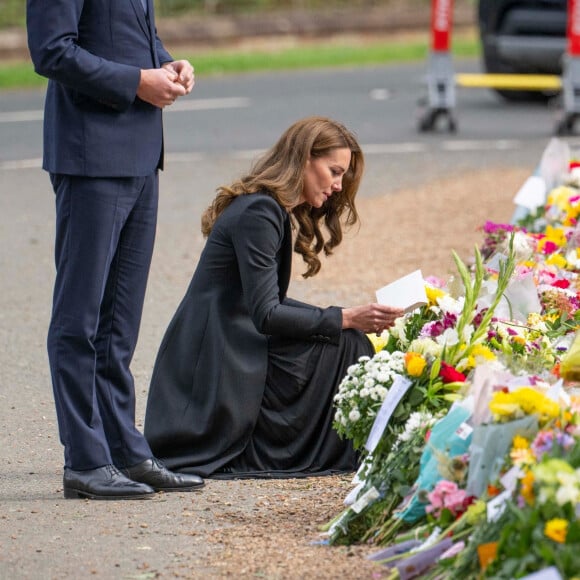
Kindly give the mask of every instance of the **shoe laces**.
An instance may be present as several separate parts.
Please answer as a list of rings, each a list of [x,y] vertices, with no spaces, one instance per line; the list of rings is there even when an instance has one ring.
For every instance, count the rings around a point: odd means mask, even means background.
[[[118,477],[123,475],[117,467],[113,465],[108,465],[106,466],[105,466],[108,472],[112,479],[113,478]]]

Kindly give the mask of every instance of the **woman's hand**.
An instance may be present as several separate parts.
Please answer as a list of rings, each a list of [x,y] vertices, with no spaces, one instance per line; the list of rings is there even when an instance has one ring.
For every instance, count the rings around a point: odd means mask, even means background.
[[[343,321],[342,328],[353,328],[369,334],[374,332],[379,335],[386,329],[391,327],[397,318],[401,317],[404,313],[403,309],[375,303],[349,308],[342,309]]]

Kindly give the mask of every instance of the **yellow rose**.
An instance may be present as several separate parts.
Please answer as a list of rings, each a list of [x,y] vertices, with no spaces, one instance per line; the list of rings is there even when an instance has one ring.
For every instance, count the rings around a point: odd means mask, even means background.
[[[426,361],[422,355],[415,352],[410,351],[405,354],[405,363],[407,372],[410,376],[415,377],[420,377],[424,370],[426,365]]]

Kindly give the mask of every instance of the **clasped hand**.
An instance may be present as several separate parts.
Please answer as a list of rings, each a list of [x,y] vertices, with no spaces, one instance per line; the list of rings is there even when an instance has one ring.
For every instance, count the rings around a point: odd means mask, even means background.
[[[163,108],[174,103],[177,98],[190,93],[195,83],[194,69],[190,63],[186,60],[179,60],[166,63],[159,69],[142,69],[140,81],[137,91],[137,96],[142,100],[160,108]]]
[[[404,315],[404,309],[376,303],[349,308],[342,309],[343,319],[343,328],[353,328],[359,330],[368,334],[373,333],[380,334],[386,329],[390,328],[394,323],[396,319]]]

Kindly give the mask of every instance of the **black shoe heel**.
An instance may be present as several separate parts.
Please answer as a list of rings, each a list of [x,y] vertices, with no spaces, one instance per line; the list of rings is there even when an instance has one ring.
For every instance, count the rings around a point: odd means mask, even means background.
[[[65,487],[64,492],[64,498],[67,499],[86,499],[87,496],[76,490],[72,489],[66,489]]]

